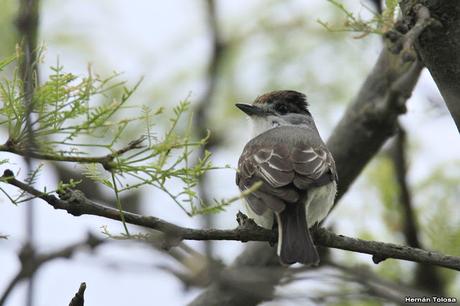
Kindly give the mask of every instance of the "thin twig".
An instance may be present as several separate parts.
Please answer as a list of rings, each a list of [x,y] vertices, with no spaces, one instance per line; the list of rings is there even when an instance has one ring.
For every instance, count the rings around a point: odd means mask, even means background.
[[[389,152],[395,171],[395,176],[398,186],[398,193],[400,205],[402,206],[402,218],[404,226],[403,230],[406,242],[410,246],[418,248],[421,248],[421,244],[418,237],[418,231],[415,213],[414,214],[413,208],[412,197],[407,179],[407,171],[408,173],[406,157],[406,133],[403,127],[398,123],[398,130]]]
[[[413,208],[412,196],[409,184],[407,181],[407,176],[408,168],[406,154],[407,147],[406,132],[399,122],[398,127],[398,131],[392,144],[390,151],[390,156],[394,166],[396,180],[398,184],[398,191],[399,203],[402,207],[402,214],[403,232],[407,245],[416,248],[425,249],[418,236],[419,232],[416,213]],[[417,287],[422,288],[433,293],[444,294],[444,282],[439,273],[433,266],[425,265],[417,265],[414,281]]]
[[[427,293],[412,288],[400,283],[393,282],[381,277],[366,266],[358,265],[349,267],[335,262],[328,262],[327,264],[343,273],[347,276],[346,281],[353,281],[362,285],[368,293],[374,296],[378,296],[388,301],[391,301],[395,303],[399,303],[403,300],[405,296],[427,296]]]
[[[17,147],[14,143],[14,141],[9,140],[4,144],[0,146],[0,151],[8,152],[23,156],[27,156],[33,158],[44,160],[67,162],[86,163],[98,163],[102,165],[104,169],[109,170],[113,167],[112,163],[114,159],[129,151],[134,149],[138,149],[142,147],[142,143],[146,138],[143,136],[138,139],[131,142],[127,145],[120,149],[113,151],[112,153],[101,156],[90,157],[74,156],[59,155],[46,153],[42,153],[34,151],[28,151],[24,149]]]
[[[19,256],[21,263],[21,268],[15,276],[10,282],[0,298],[0,306],[4,305],[8,297],[16,285],[21,281],[29,278],[44,264],[57,258],[70,258],[77,251],[86,248],[94,249],[106,241],[107,240],[102,240],[92,234],[88,234],[88,236],[82,241],[71,245],[50,253],[40,254],[35,254],[33,250],[26,246],[20,252]]]

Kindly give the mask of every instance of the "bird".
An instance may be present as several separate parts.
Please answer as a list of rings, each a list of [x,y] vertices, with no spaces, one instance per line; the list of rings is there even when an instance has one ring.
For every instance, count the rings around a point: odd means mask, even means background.
[[[239,159],[236,177],[236,184],[242,193],[258,182],[262,184],[255,190],[249,190],[245,197],[245,201],[248,217],[254,220],[257,225],[269,229],[277,225],[278,231],[277,251],[281,264],[288,265],[299,263],[309,266],[318,266],[320,259],[309,229],[319,224],[328,214],[333,205],[337,190],[338,177],[334,160],[332,155],[321,138],[313,118],[309,110],[306,96],[302,93],[291,90],[280,90],[266,93],[256,98],[252,104],[235,104],[239,109],[249,116],[251,124],[251,139],[247,142]]]

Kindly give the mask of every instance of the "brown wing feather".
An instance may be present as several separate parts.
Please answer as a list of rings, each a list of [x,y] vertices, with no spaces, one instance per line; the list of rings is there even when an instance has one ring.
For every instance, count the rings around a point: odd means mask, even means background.
[[[311,186],[319,186],[324,185],[335,179],[335,171],[332,157],[324,146],[316,148],[302,144],[296,144],[293,148],[289,148],[288,145],[283,143],[274,145],[261,143],[256,144],[249,142],[246,146],[240,158],[238,167],[240,172],[237,176],[237,184],[242,191],[246,190],[258,181],[262,181],[262,186],[256,191],[246,198],[249,205],[254,212],[261,215],[268,208],[278,212],[282,211],[285,207],[285,203],[295,203],[299,200],[302,190],[306,190]]]

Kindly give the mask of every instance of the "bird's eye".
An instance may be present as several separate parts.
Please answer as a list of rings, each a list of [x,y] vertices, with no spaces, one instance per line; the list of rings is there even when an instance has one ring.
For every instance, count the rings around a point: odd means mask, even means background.
[[[278,104],[275,108],[275,109],[278,113],[283,114],[287,113],[288,110],[286,105],[282,104]]]

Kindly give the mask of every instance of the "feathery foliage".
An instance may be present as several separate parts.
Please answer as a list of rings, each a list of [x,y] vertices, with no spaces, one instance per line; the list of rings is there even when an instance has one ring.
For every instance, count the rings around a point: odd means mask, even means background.
[[[375,34],[382,35],[393,28],[398,12],[398,0],[385,0],[385,8],[381,15],[369,9],[373,16],[370,20],[363,20],[360,16],[356,16],[349,10],[338,0],[326,0],[330,3],[344,14],[345,20],[342,26],[332,26],[328,23],[320,20],[316,21],[330,32],[353,32],[362,33],[355,38],[362,38],[370,34]]]
[[[220,211],[239,197],[205,204],[199,198],[195,189],[199,179],[206,171],[219,168],[212,165],[210,161],[211,153],[206,151],[195,163],[195,150],[205,144],[210,134],[202,139],[194,139],[191,134],[192,115],[189,111],[190,102],[186,99],[173,108],[170,115],[161,107],[155,109],[145,106],[135,108],[127,104],[140,83],[128,88],[124,82],[118,81],[119,75],[115,73],[107,78],[94,74],[89,67],[87,76],[82,77],[66,72],[59,62],[51,68],[51,76],[41,85],[37,84],[33,98],[33,109],[29,119],[33,132],[32,138],[35,146],[29,144],[29,129],[27,125],[27,111],[24,105],[23,85],[16,69],[11,78],[4,77],[0,82],[0,127],[7,129],[8,140],[0,146],[0,151],[8,152],[41,160],[61,162],[70,162],[84,165],[83,175],[113,190],[118,208],[122,211],[119,193],[149,185],[157,188],[168,194],[175,203],[189,216],[197,214]],[[128,138],[128,126],[142,129],[140,138],[124,144],[124,139]],[[161,134],[157,134],[161,127],[156,127],[155,122],[160,121],[160,116],[169,116],[169,125]],[[17,56],[0,61],[0,70],[17,61]],[[79,181],[58,184],[58,189],[75,188]],[[8,196],[13,203],[21,202],[24,198],[22,193],[19,198]],[[35,180],[41,167],[31,174],[28,181]],[[121,92],[113,98],[113,92]],[[125,114],[134,114],[131,118]],[[183,121],[188,122],[184,128]]]

